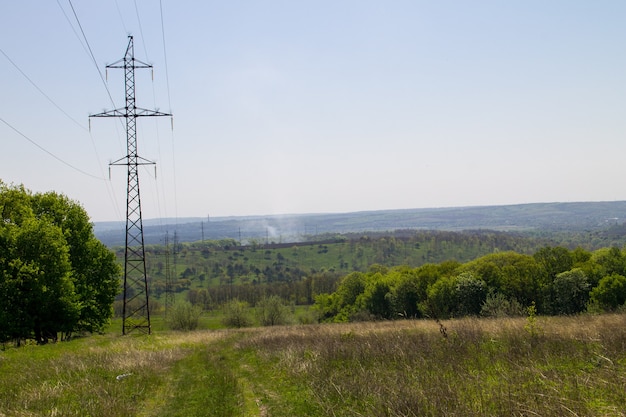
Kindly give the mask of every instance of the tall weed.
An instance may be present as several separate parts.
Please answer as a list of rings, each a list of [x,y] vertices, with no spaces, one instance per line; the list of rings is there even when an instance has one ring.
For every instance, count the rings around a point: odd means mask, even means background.
[[[541,323],[541,331],[534,315],[530,314],[528,318],[506,319],[465,319],[444,322],[449,337],[443,338],[434,322],[410,321],[329,326],[312,326],[284,329],[279,333],[262,333],[244,340],[278,369],[290,371],[293,378],[307,383],[321,409],[332,410],[333,416],[411,416],[478,415],[486,416],[519,415],[561,416],[565,412],[575,415],[622,415],[619,407],[626,402],[623,351],[618,350],[626,340],[626,320],[622,317],[606,316],[603,320],[592,316],[565,318]],[[612,329],[610,340],[599,334]],[[529,331],[529,317],[532,325]]]

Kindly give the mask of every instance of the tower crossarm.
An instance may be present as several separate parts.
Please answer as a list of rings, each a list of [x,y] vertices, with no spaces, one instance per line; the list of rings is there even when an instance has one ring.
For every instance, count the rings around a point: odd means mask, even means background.
[[[131,157],[127,155],[119,159],[109,163],[110,166],[126,166],[131,164]],[[138,156],[132,159],[132,165],[140,166],[141,165],[156,165],[156,162],[148,160],[144,158]]]
[[[96,117],[145,117],[168,116],[172,116],[172,114],[168,113],[161,112],[157,110],[146,109],[135,107],[133,112],[129,112],[127,108],[120,108],[112,110],[105,111],[100,113],[90,115],[89,118]]]

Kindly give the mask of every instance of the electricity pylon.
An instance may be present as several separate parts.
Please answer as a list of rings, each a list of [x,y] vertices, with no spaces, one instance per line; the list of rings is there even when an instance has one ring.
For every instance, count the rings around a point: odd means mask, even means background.
[[[170,264],[170,252],[169,235],[166,231],[165,240],[165,275],[166,279],[165,290],[165,313],[168,319],[174,302],[173,281],[172,276],[172,272]]]
[[[123,117],[126,123],[127,143],[127,155],[109,164],[127,166],[127,199],[124,277],[123,322],[122,331],[124,335],[136,330],[151,334],[148,288],[142,219],[138,168],[142,165],[154,165],[155,163],[138,156],[137,149],[136,121],[137,117],[171,116],[171,114],[135,107],[135,69],[152,68],[152,66],[135,59],[133,37],[129,35],[129,41],[124,57],[105,68],[124,68],[125,78],[125,107],[94,114],[88,117]]]

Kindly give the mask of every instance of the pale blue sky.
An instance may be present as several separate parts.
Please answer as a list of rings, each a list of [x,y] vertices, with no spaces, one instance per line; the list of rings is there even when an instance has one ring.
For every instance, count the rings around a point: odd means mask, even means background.
[[[76,12],[100,70],[123,56],[129,33],[135,37],[135,56],[154,65],[154,82],[146,69],[137,71],[137,105],[175,113],[173,134],[168,119],[141,119],[138,124],[139,155],[157,162],[157,178],[151,168],[141,172],[143,218],[279,214],[566,201],[626,200],[626,3],[622,1],[356,1],[219,1],[76,0],[40,1],[2,3],[0,17],[0,118],[70,165],[101,179],[96,179],[60,163],[0,121],[0,179],[8,183],[22,183],[33,191],[57,190],[80,202],[95,221],[124,219],[126,176],[124,167],[114,167],[108,181],[108,163],[125,155],[125,137],[120,120],[95,119],[89,135],[87,115],[114,107],[87,50],[75,17]],[[108,87],[117,108],[123,105],[124,84],[121,70],[109,70]],[[160,4],[165,32],[164,49]]]

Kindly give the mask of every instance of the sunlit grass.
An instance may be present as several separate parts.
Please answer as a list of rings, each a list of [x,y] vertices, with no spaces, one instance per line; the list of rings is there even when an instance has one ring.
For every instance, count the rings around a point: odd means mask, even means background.
[[[335,326],[317,326],[283,329],[279,332],[262,332],[246,339],[243,343],[265,357],[279,369],[289,370],[292,380],[306,382],[320,407],[336,416],[366,415],[371,416],[476,415],[492,416],[507,415],[578,416],[623,415],[626,402],[626,353],[624,349],[626,319],[622,316],[539,319],[540,334],[532,334],[525,329],[526,319],[485,320],[469,319],[444,322],[447,337],[442,336],[436,323],[424,321],[408,321]]]
[[[17,349],[9,349],[0,353],[0,415],[25,415],[94,416],[135,415],[141,408],[142,402],[149,399],[157,387],[165,382],[173,364],[188,355],[192,346],[215,340],[220,334],[195,334],[191,333],[162,336],[138,336],[118,337],[110,335],[78,339],[69,342],[39,346],[29,346]]]
[[[626,400],[626,316],[620,315],[537,318],[535,331],[529,332],[526,319],[466,319],[441,322],[446,330],[444,335],[437,323],[427,320],[293,326],[188,332],[155,331],[152,336],[120,336],[115,325],[108,334],[42,346],[0,349],[0,416],[419,416],[461,415],[624,416]]]

